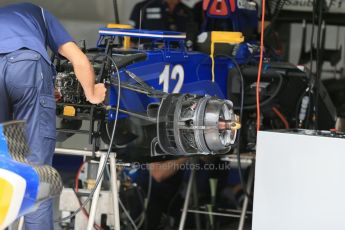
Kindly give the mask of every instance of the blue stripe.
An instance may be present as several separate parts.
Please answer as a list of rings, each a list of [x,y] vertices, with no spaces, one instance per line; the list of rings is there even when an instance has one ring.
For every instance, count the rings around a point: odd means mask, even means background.
[[[26,183],[26,188],[23,201],[20,210],[20,215],[24,214],[32,208],[33,208],[36,202],[38,191],[39,183],[39,179],[38,175],[34,169],[30,166],[26,164],[21,163],[14,161],[9,153],[8,148],[7,142],[3,132],[3,125],[0,124],[0,168],[13,172],[25,179]]]
[[[100,28],[99,31],[99,35],[102,36],[127,36],[139,38],[163,39],[167,40],[184,41],[186,38],[186,34],[184,33],[173,31],[154,31],[148,30],[128,29],[124,29],[104,28]]]
[[[7,143],[6,138],[3,132],[3,126],[4,125],[0,124],[0,156],[2,156],[6,157],[11,158],[10,153],[9,155],[8,147]]]
[[[39,178],[36,172],[31,166],[14,161],[11,159],[1,156],[0,157],[0,168],[3,169],[7,170],[16,174],[22,177],[26,182],[26,188],[19,214],[20,215],[26,214],[29,210],[33,208],[36,203],[37,196],[38,192],[39,182]]]

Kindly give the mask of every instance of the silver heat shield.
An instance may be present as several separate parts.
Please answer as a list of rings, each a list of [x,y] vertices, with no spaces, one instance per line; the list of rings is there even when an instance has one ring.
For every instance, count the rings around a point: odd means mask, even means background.
[[[209,96],[203,96],[184,94],[171,94],[162,100],[158,112],[157,124],[158,140],[159,146],[166,154],[179,155],[212,154],[223,154],[229,152],[236,139],[237,130],[240,126],[237,122],[237,117],[233,111],[233,106],[232,102],[228,100],[224,100]]]

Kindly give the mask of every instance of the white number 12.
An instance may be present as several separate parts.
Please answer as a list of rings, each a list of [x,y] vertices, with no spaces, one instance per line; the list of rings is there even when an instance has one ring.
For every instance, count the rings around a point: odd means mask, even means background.
[[[171,74],[171,76],[169,76],[170,72],[170,65],[165,65],[164,69],[160,76],[159,77],[159,85],[163,84],[163,91],[167,93],[169,92],[169,83],[170,79],[175,80],[176,80],[178,76],[178,81],[175,87],[172,92],[173,93],[179,93],[182,87],[184,80],[184,70],[182,65],[178,64],[173,67]]]

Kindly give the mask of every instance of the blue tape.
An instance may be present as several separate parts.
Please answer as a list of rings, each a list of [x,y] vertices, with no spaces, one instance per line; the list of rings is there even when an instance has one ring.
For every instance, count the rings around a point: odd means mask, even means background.
[[[3,132],[3,126],[4,125],[0,124],[0,156],[5,156],[3,157],[11,158],[10,153],[9,155],[8,147],[7,143],[6,138]]]
[[[0,124],[0,168],[7,170],[16,174],[20,176],[25,179],[26,183],[26,188],[24,198],[20,210],[19,214],[22,215],[26,213],[35,206],[38,192],[39,182],[39,177],[37,173],[30,165],[18,162],[13,160],[9,152],[6,138],[3,132],[3,125]]]

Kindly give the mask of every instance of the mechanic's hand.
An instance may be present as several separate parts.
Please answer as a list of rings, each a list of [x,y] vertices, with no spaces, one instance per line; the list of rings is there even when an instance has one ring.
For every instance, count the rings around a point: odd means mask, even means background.
[[[54,93],[55,101],[58,102],[62,97],[61,93],[56,89],[55,88]]]
[[[99,83],[94,86],[94,91],[92,96],[88,98],[88,101],[93,104],[98,104],[104,101],[106,94],[106,89],[104,84],[103,83]]]

